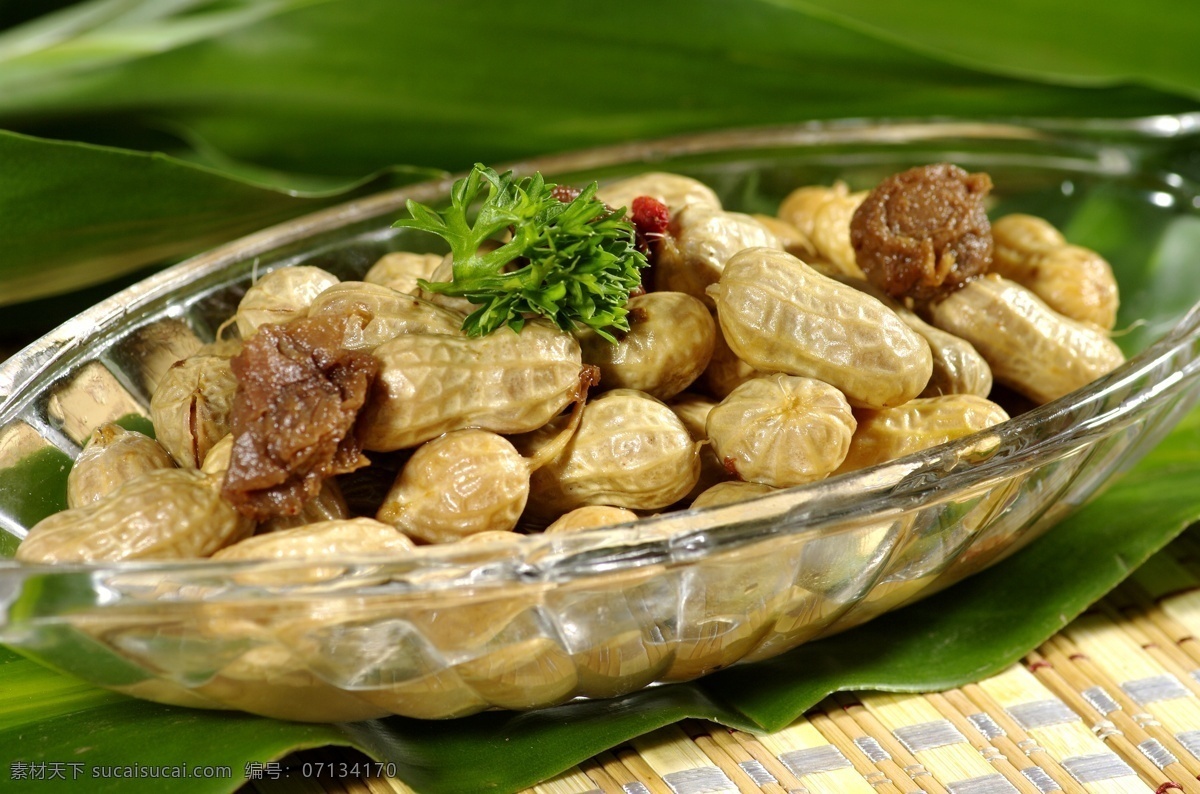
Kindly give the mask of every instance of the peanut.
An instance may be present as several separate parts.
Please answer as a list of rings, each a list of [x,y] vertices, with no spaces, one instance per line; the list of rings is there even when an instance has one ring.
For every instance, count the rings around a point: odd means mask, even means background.
[[[1008,420],[1009,416],[1000,406],[982,397],[968,394],[956,394],[946,396],[915,399],[903,405],[877,411],[864,410],[856,412],[857,428],[851,441],[848,455],[836,472],[841,473],[871,466],[926,449],[982,430]]]
[[[208,355],[226,358],[232,358],[242,351],[244,344],[241,339],[227,339],[219,338],[214,341],[201,346],[194,355]]]
[[[874,285],[862,279],[836,275],[836,279],[875,298],[893,311],[911,329],[924,338],[929,345],[932,356],[932,375],[920,397],[934,397],[947,394],[973,394],[983,397],[990,395],[993,382],[992,373],[987,363],[969,342],[935,327],[925,321]]]
[[[713,485],[728,480],[731,476],[717,457],[712,445],[708,443],[706,424],[711,411],[719,402],[709,397],[684,392],[668,404],[684,425],[693,441],[704,443],[699,452],[700,458],[700,474],[696,484],[685,498],[689,502]]]
[[[972,345],[964,339],[930,325],[908,309],[897,308],[896,312],[903,322],[925,339],[931,350],[933,361],[932,373],[929,382],[919,396],[928,397],[956,394],[986,397],[991,391],[993,383],[992,372],[986,361]]]
[[[817,380],[778,373],[751,380],[740,386],[710,412],[707,422],[707,433],[717,455],[727,469],[741,479],[777,487],[788,487],[821,479],[837,469],[845,458],[856,423],[847,400],[836,388]]]
[[[430,280],[443,259],[443,254],[422,254],[407,252],[392,252],[381,257],[368,271],[363,278],[365,282],[387,287],[401,293],[412,295],[417,295],[419,288],[418,279]]]
[[[730,348],[723,333],[717,330],[713,353],[708,365],[701,376],[700,381],[706,392],[718,400],[723,399],[735,388],[750,379],[765,374],[739,358]]]
[[[673,215],[684,207],[690,205],[698,205],[714,210],[721,210],[721,203],[714,191],[706,185],[692,178],[664,172],[648,172],[637,176],[600,186],[596,194],[597,198],[614,209],[629,207],[634,199],[640,196],[647,196],[655,199],[666,205]]]
[[[817,258],[830,265],[844,275],[866,278],[856,262],[855,252],[850,240],[850,221],[855,211],[865,198],[868,192],[851,193],[843,182],[837,182],[832,187],[814,186],[798,188],[783,200],[778,212],[779,218],[795,226],[812,244]]]
[[[624,508],[604,505],[587,505],[567,512],[546,527],[544,534],[565,534],[632,522],[638,520],[638,515],[632,511]]]
[[[484,337],[415,334],[399,336],[375,349],[374,355],[382,363],[374,393],[359,418],[362,443],[367,450],[387,451],[412,447],[450,431],[472,426],[501,433],[522,433],[541,427],[560,412],[578,393],[583,366],[579,346],[572,336],[543,323],[531,322],[519,334],[506,329]]]
[[[230,466],[231,462],[234,437],[232,433],[228,433],[210,448],[203,460],[200,469],[207,474],[219,475],[223,478]]]
[[[1071,319],[1092,323],[1104,329],[1110,329],[1115,325],[1119,299],[1117,284],[1110,265],[1098,254],[1090,249],[1068,244],[1059,231],[1043,219],[1027,215],[1015,214],[1000,218],[991,225],[995,249],[991,271],[1018,283],[1037,294],[1050,308]]]
[[[153,439],[140,433],[128,431],[116,424],[106,423],[96,429],[76,460],[68,476],[67,487],[67,503],[70,508],[82,507],[100,500],[128,481],[152,470],[174,468],[175,464],[168,452]]]
[[[48,517],[34,526],[17,550],[16,558],[24,562],[43,563],[112,561],[130,559],[180,559],[206,556],[248,535],[254,527],[219,496],[219,478],[191,469],[156,469],[127,482],[101,500],[85,506],[66,510]]]
[[[151,400],[151,415],[157,439],[181,467],[199,468],[212,446],[230,432],[231,412],[237,385],[229,359],[221,356],[197,355],[176,363],[167,372]]]
[[[753,213],[752,217],[761,224],[776,237],[784,250],[805,262],[811,262],[819,258],[816,248],[806,235],[792,224],[777,217]]]
[[[631,298],[628,303],[630,314],[630,330],[614,345],[589,330],[578,334],[584,362],[600,367],[602,388],[629,388],[643,391],[659,399],[666,400],[684,390],[703,372],[711,357],[717,333],[716,324],[704,304],[689,295],[675,292],[653,292]]]
[[[763,247],[741,251],[730,259],[719,283],[709,289],[717,304],[719,324],[730,349],[741,359],[758,370],[815,378],[835,386],[856,407],[881,408],[900,404],[918,395],[927,385],[933,368],[930,346],[878,300],[820,274],[789,254]]]
[[[414,548],[413,542],[389,525],[368,518],[329,520],[264,535],[256,535],[221,549],[211,556],[213,561],[253,560],[320,560],[351,555],[378,554],[409,554]]]
[[[308,307],[318,294],[339,281],[335,276],[319,268],[307,266],[292,266],[280,268],[264,275],[248,289],[239,304],[236,316],[236,324],[242,339],[247,340],[256,332],[259,326],[270,323],[282,323],[304,315]]]
[[[676,415],[663,403],[641,392],[619,389],[602,394],[585,405],[580,427],[561,454],[532,474],[529,513],[535,518],[551,518],[585,505],[604,505],[651,510],[669,506],[690,492],[699,475],[699,443],[694,442]]]
[[[403,294],[384,286],[362,282],[342,282],[327,289],[315,298],[309,308],[309,316],[342,315],[349,317],[342,346],[350,350],[371,350],[401,334],[438,334],[461,335],[464,315],[410,295]]]
[[[777,238],[760,223],[747,215],[711,209],[705,206],[691,205],[683,208],[674,217],[667,233],[661,241],[654,270],[655,288],[659,290],[681,292],[700,299],[708,306],[712,306],[712,300],[706,293],[707,287],[718,281],[727,260],[740,250],[756,247],[782,248]]]
[[[929,308],[933,324],[970,342],[988,362],[996,381],[1010,387],[1040,404],[1053,400],[1079,388],[1114,369],[1125,360],[1121,351],[1099,327],[1066,318],[1054,311],[1032,292],[1016,283],[992,274],[972,281]]]
[[[378,520],[391,525],[410,536],[431,543],[451,542],[473,534],[491,531],[510,531],[516,526],[528,499],[530,474],[529,465],[509,441],[494,433],[475,429],[464,429],[451,432],[421,445],[406,464],[377,514]]]
[[[491,530],[463,536],[455,542],[465,544],[477,544],[482,545],[494,543],[510,543],[519,541],[526,536],[521,533],[514,531],[499,531]]]
[[[778,488],[760,483],[744,481],[727,481],[715,484],[701,493],[691,502],[690,509],[697,509],[737,503],[746,501],[777,492]]]

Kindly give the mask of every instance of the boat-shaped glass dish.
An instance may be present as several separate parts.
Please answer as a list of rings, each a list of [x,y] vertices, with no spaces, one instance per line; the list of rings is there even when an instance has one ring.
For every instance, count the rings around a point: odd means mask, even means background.
[[[531,709],[578,697],[609,698],[659,682],[691,679],[732,664],[767,658],[811,639],[845,629],[952,584],[1024,546],[1095,494],[1154,445],[1195,402],[1200,391],[1200,312],[1187,310],[1200,294],[1192,279],[1173,284],[1149,275],[1152,256],[1168,256],[1200,271],[1200,248],[1148,252],[1131,229],[1171,246],[1173,229],[1200,226],[1200,201],[1178,153],[1195,146],[1195,116],[1117,122],[1043,123],[839,123],[709,134],[547,157],[513,166],[575,184],[661,169],[693,175],[713,186],[730,209],[770,213],[793,187],[844,180],[857,190],[914,164],[946,160],[993,175],[997,212],[1024,211],[1090,229],[1123,283],[1123,326],[1149,315],[1120,340],[1134,355],[1124,366],[1085,388],[982,433],[889,463],[735,505],[665,514],[627,525],[570,535],[532,536],[512,545],[427,546],[405,559],[334,559],[311,563],[138,562],[45,567],[0,560],[0,641],[39,661],[101,686],[165,703],[235,709],[292,720],[343,721],[393,714],[444,719],[490,708]],[[257,273],[304,262],[353,279],[391,250],[432,250],[429,238],[391,227],[409,198],[433,204],[445,198],[451,182],[445,179],[371,196],[262,231],[165,270],[84,312],[0,366],[0,553],[9,557],[29,525],[64,505],[66,471],[92,428],[114,419],[145,427],[149,394],[168,365],[209,340]]]

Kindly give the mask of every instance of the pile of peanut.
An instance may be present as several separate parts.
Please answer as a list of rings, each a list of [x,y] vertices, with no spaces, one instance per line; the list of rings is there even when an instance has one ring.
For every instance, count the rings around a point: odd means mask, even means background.
[[[471,303],[422,291],[417,279],[449,280],[450,257],[400,252],[386,255],[358,282],[343,282],[317,267],[291,266],[262,276],[241,299],[230,334],[170,368],[150,403],[156,439],[109,424],[96,430],[69,475],[69,509],[37,523],[16,553],[24,562],[86,562],[131,559],[318,559],[333,555],[410,554],[419,543],[508,542],[530,532],[568,532],[628,522],[660,511],[735,502],[888,461],[993,426],[1010,416],[993,398],[993,383],[1035,405],[1059,398],[1117,367],[1124,358],[1110,338],[1118,299],[1110,266],[1093,251],[1070,245],[1048,222],[1016,214],[990,224],[978,209],[965,238],[953,229],[934,229],[948,241],[930,243],[886,214],[901,198],[849,192],[845,185],[802,187],[787,197],[775,218],[725,211],[711,188],[684,176],[649,173],[602,187],[597,197],[616,208],[648,195],[670,210],[669,228],[653,245],[647,291],[629,299],[631,327],[615,345],[589,332],[568,333],[539,321],[473,338],[460,331]],[[222,490],[241,441],[232,423],[240,387],[232,362],[261,332],[304,318],[336,318],[342,352],[372,356],[377,372],[351,432],[364,453],[407,458],[372,516],[353,516],[341,491],[373,469],[307,480],[308,497],[299,511],[266,517],[237,510]],[[887,251],[872,251],[862,230],[870,223],[899,239]],[[280,445],[286,445],[287,422],[278,427]]]

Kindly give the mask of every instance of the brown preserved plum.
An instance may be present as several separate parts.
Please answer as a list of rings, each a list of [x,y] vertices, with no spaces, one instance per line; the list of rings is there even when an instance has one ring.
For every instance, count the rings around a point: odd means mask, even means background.
[[[231,363],[238,385],[232,412],[233,450],[222,493],[240,512],[261,521],[276,515],[295,515],[305,501],[317,495],[325,478],[367,466],[354,425],[378,371],[378,362],[368,353],[346,350],[342,346],[347,320],[345,316],[318,316],[262,326]]]
[[[854,213],[850,225],[850,237],[857,263],[870,281],[893,297],[910,297],[923,301],[952,291],[971,279],[987,272],[991,264],[993,244],[989,222],[982,202],[993,186],[988,173],[971,174],[954,165],[943,163],[914,168],[887,178],[873,190]]]

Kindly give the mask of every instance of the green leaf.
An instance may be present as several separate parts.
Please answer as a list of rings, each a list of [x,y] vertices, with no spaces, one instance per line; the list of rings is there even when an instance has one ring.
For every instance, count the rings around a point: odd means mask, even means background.
[[[184,256],[338,200],[363,185],[359,183],[343,184],[337,190],[304,194],[260,186],[163,155],[46,140],[0,131],[0,233],[5,248],[0,261],[0,306],[85,286],[156,262]],[[404,169],[405,182],[437,175],[427,169]],[[382,176],[372,182],[371,188],[379,188]]]
[[[624,210],[612,211],[594,196],[597,188],[594,182],[569,201],[560,200],[539,173],[521,180],[476,163],[468,175],[456,181],[451,191],[452,205],[441,214],[412,200],[406,204],[411,217],[396,221],[393,226],[419,229],[442,237],[450,246],[453,257],[452,280],[440,282],[418,281],[423,290],[464,298],[480,307],[467,316],[462,329],[472,336],[489,335],[504,325],[518,332],[529,315],[540,315],[567,332],[582,324],[614,344],[612,332],[629,330],[626,306],[631,290],[641,284],[640,269],[648,266],[645,256],[635,248],[635,226],[624,218]],[[480,246],[506,228],[512,239],[480,255]],[[472,225],[468,215],[486,180],[487,193]],[[515,269],[503,272],[511,262]]]
[[[216,779],[194,778],[171,779],[170,791],[203,793],[232,791],[245,781],[245,764],[275,759],[297,749],[329,745],[348,745],[352,742],[339,726],[279,722],[245,715],[165,707],[101,690],[49,670],[0,647],[0,747],[1,777],[10,782],[14,763],[62,764],[65,780],[39,780],[29,783],[47,791],[81,789],[97,792],[163,791],[162,780],[94,779],[91,772],[95,767],[141,765],[196,767],[208,765],[230,768],[230,776]],[[77,768],[83,773],[77,780],[72,777]]]
[[[1200,39],[1200,17],[1175,0],[1148,0],[1135,4],[1115,3],[1099,4],[1082,0],[1010,0],[1004,3],[979,4],[942,0],[925,0],[919,3],[898,3],[887,0],[776,0],[780,5],[800,10],[938,59],[983,71],[1047,82],[1101,86],[1137,82],[1200,97],[1200,53],[1184,42]]]
[[[1054,86],[980,72],[814,15],[811,9],[760,0],[668,0],[650,4],[626,0],[585,7],[563,0],[482,4],[461,0],[433,3],[412,0],[332,0],[311,5],[267,4],[272,13],[243,18],[206,36],[186,39],[164,32],[157,50],[125,51],[119,59],[67,70],[45,55],[36,67],[10,73],[0,64],[0,126],[32,133],[118,143],[164,121],[184,126],[237,160],[293,172],[357,176],[394,163],[429,164],[456,169],[535,154],[693,130],[841,117],[948,116],[1111,116],[1194,110],[1196,101],[1129,84],[1101,89]],[[1193,52],[1189,25],[1137,25],[1091,13],[1080,30],[1101,38],[1148,39],[1165,54]],[[1072,3],[1058,0],[1039,9],[1039,18],[1065,17]],[[503,42],[531,43],[517,55],[496,56]],[[901,4],[917,16],[927,1]],[[1187,74],[1191,87],[1200,86],[1200,69]],[[187,23],[184,14],[155,24]],[[133,4],[153,8],[152,0]]]

